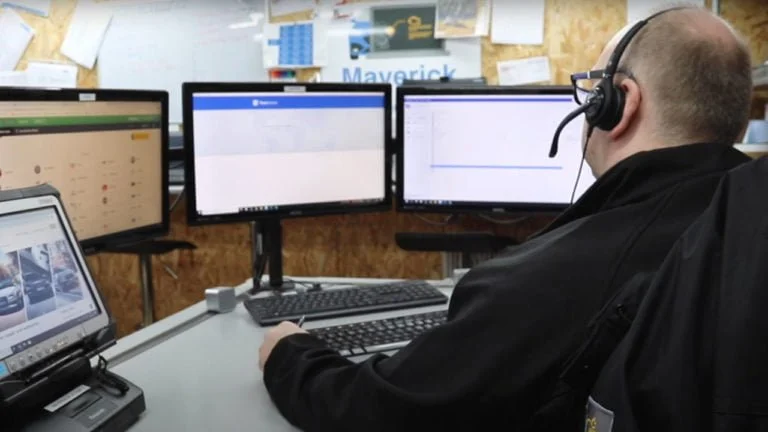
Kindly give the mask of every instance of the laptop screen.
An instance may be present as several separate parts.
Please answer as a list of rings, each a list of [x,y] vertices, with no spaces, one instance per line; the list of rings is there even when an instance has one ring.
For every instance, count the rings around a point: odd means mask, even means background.
[[[98,302],[85,277],[82,265],[54,205],[12,213],[0,214],[0,379],[9,373],[19,370],[57,352],[71,342],[86,336],[86,328],[82,325],[101,313]],[[50,341],[58,336],[60,340]]]

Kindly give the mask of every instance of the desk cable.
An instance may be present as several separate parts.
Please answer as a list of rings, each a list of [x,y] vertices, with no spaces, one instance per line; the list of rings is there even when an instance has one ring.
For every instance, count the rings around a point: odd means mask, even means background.
[[[129,390],[129,386],[121,379],[107,369],[108,365],[107,361],[103,356],[99,355],[97,365],[94,372],[94,376],[103,389],[114,396],[119,397],[125,396]]]

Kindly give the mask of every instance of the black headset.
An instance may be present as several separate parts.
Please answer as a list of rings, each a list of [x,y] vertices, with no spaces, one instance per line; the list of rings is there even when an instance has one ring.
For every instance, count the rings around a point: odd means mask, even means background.
[[[658,16],[670,11],[684,9],[691,9],[691,6],[679,6],[660,11],[638,22],[630,28],[617,44],[604,70],[603,76],[583,104],[566,116],[557,127],[555,131],[549,153],[550,158],[555,157],[558,152],[560,136],[565,127],[579,115],[584,114],[588,125],[587,143],[595,127],[608,131],[612,130],[620,122],[623,115],[626,95],[623,89],[614,83],[614,77],[617,72],[620,60],[632,40],[648,22]],[[586,152],[586,145],[583,151]]]
[[[683,9],[690,9],[690,6],[680,6],[658,12],[638,22],[630,28],[618,43],[607,64],[602,78],[590,94],[588,106],[584,113],[588,125],[610,132],[621,120],[625,104],[625,91],[614,83],[614,77],[617,71],[621,58],[632,40],[649,21],[667,12]]]

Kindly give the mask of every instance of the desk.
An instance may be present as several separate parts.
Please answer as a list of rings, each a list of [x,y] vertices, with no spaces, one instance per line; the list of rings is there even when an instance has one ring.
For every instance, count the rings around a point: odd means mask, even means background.
[[[258,350],[266,330],[255,323],[241,304],[228,314],[209,314],[203,301],[118,341],[117,345],[104,352],[112,370],[141,387],[145,393],[147,409],[139,422],[132,428],[131,432],[172,430],[197,431],[234,431],[245,430],[278,432],[295,430],[275,409],[263,384],[261,372],[258,368]],[[319,327],[395,316],[403,314],[441,310],[447,306],[426,307],[326,320],[307,321],[304,327],[309,329]],[[390,282],[378,279],[300,278],[294,280],[327,284],[364,284]],[[450,295],[450,281],[431,281]],[[235,288],[240,297],[251,287],[250,281]]]

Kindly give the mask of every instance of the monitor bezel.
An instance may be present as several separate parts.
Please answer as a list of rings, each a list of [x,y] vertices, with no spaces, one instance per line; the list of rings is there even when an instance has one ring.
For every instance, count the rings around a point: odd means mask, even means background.
[[[79,241],[86,254],[93,254],[119,247],[138,243],[147,240],[168,235],[170,231],[169,196],[169,96],[167,91],[142,90],[94,89],[49,89],[27,88],[3,88],[0,92],[0,102],[78,102],[82,103],[95,102],[152,102],[161,104],[161,123],[160,128],[161,144],[161,181],[162,185],[161,198],[161,218],[160,222],[128,230],[116,232]]]
[[[194,226],[226,223],[249,222],[270,219],[284,219],[357,213],[382,212],[391,210],[393,201],[392,182],[391,134],[392,128],[392,89],[390,84],[304,83],[239,83],[207,82],[187,82],[182,84],[185,167],[185,184],[187,211],[187,223]],[[384,199],[379,202],[360,204],[347,204],[343,205],[323,203],[283,206],[276,210],[266,211],[256,211],[214,215],[201,215],[197,214],[194,145],[194,125],[192,99],[195,94],[203,93],[299,93],[345,93],[356,92],[367,93],[376,92],[384,94],[384,132],[382,153],[384,151]]]
[[[454,202],[449,205],[434,204],[428,203],[413,204],[405,202],[404,195],[405,184],[404,177],[404,101],[407,96],[470,96],[474,95],[483,96],[487,95],[496,96],[519,96],[532,95],[573,96],[573,90],[570,86],[548,85],[506,86],[468,86],[456,85],[452,86],[448,83],[444,83],[440,86],[405,86],[398,88],[396,103],[397,115],[396,162],[397,189],[395,201],[396,211],[406,213],[490,214],[541,214],[548,215],[560,213],[570,205],[565,203],[479,202]]]
[[[4,201],[0,201],[0,216],[30,212],[53,208],[64,234],[65,239],[71,248],[82,276],[94,300],[99,311],[98,315],[73,327],[81,326],[85,331],[83,336],[73,340],[65,346],[65,350],[75,346],[92,337],[104,329],[110,326],[112,314],[101,291],[96,284],[85,256],[84,249],[78,241],[70,222],[66,211],[59,196],[47,195],[26,197]],[[59,338],[60,333],[14,354],[9,357],[21,357],[26,352],[34,351],[41,345],[49,344]],[[33,368],[38,364],[48,361],[52,358],[58,358],[60,354],[53,354],[25,366],[24,370]],[[12,374],[0,379],[0,382],[6,379],[14,379]],[[71,332],[71,328],[63,332]]]

